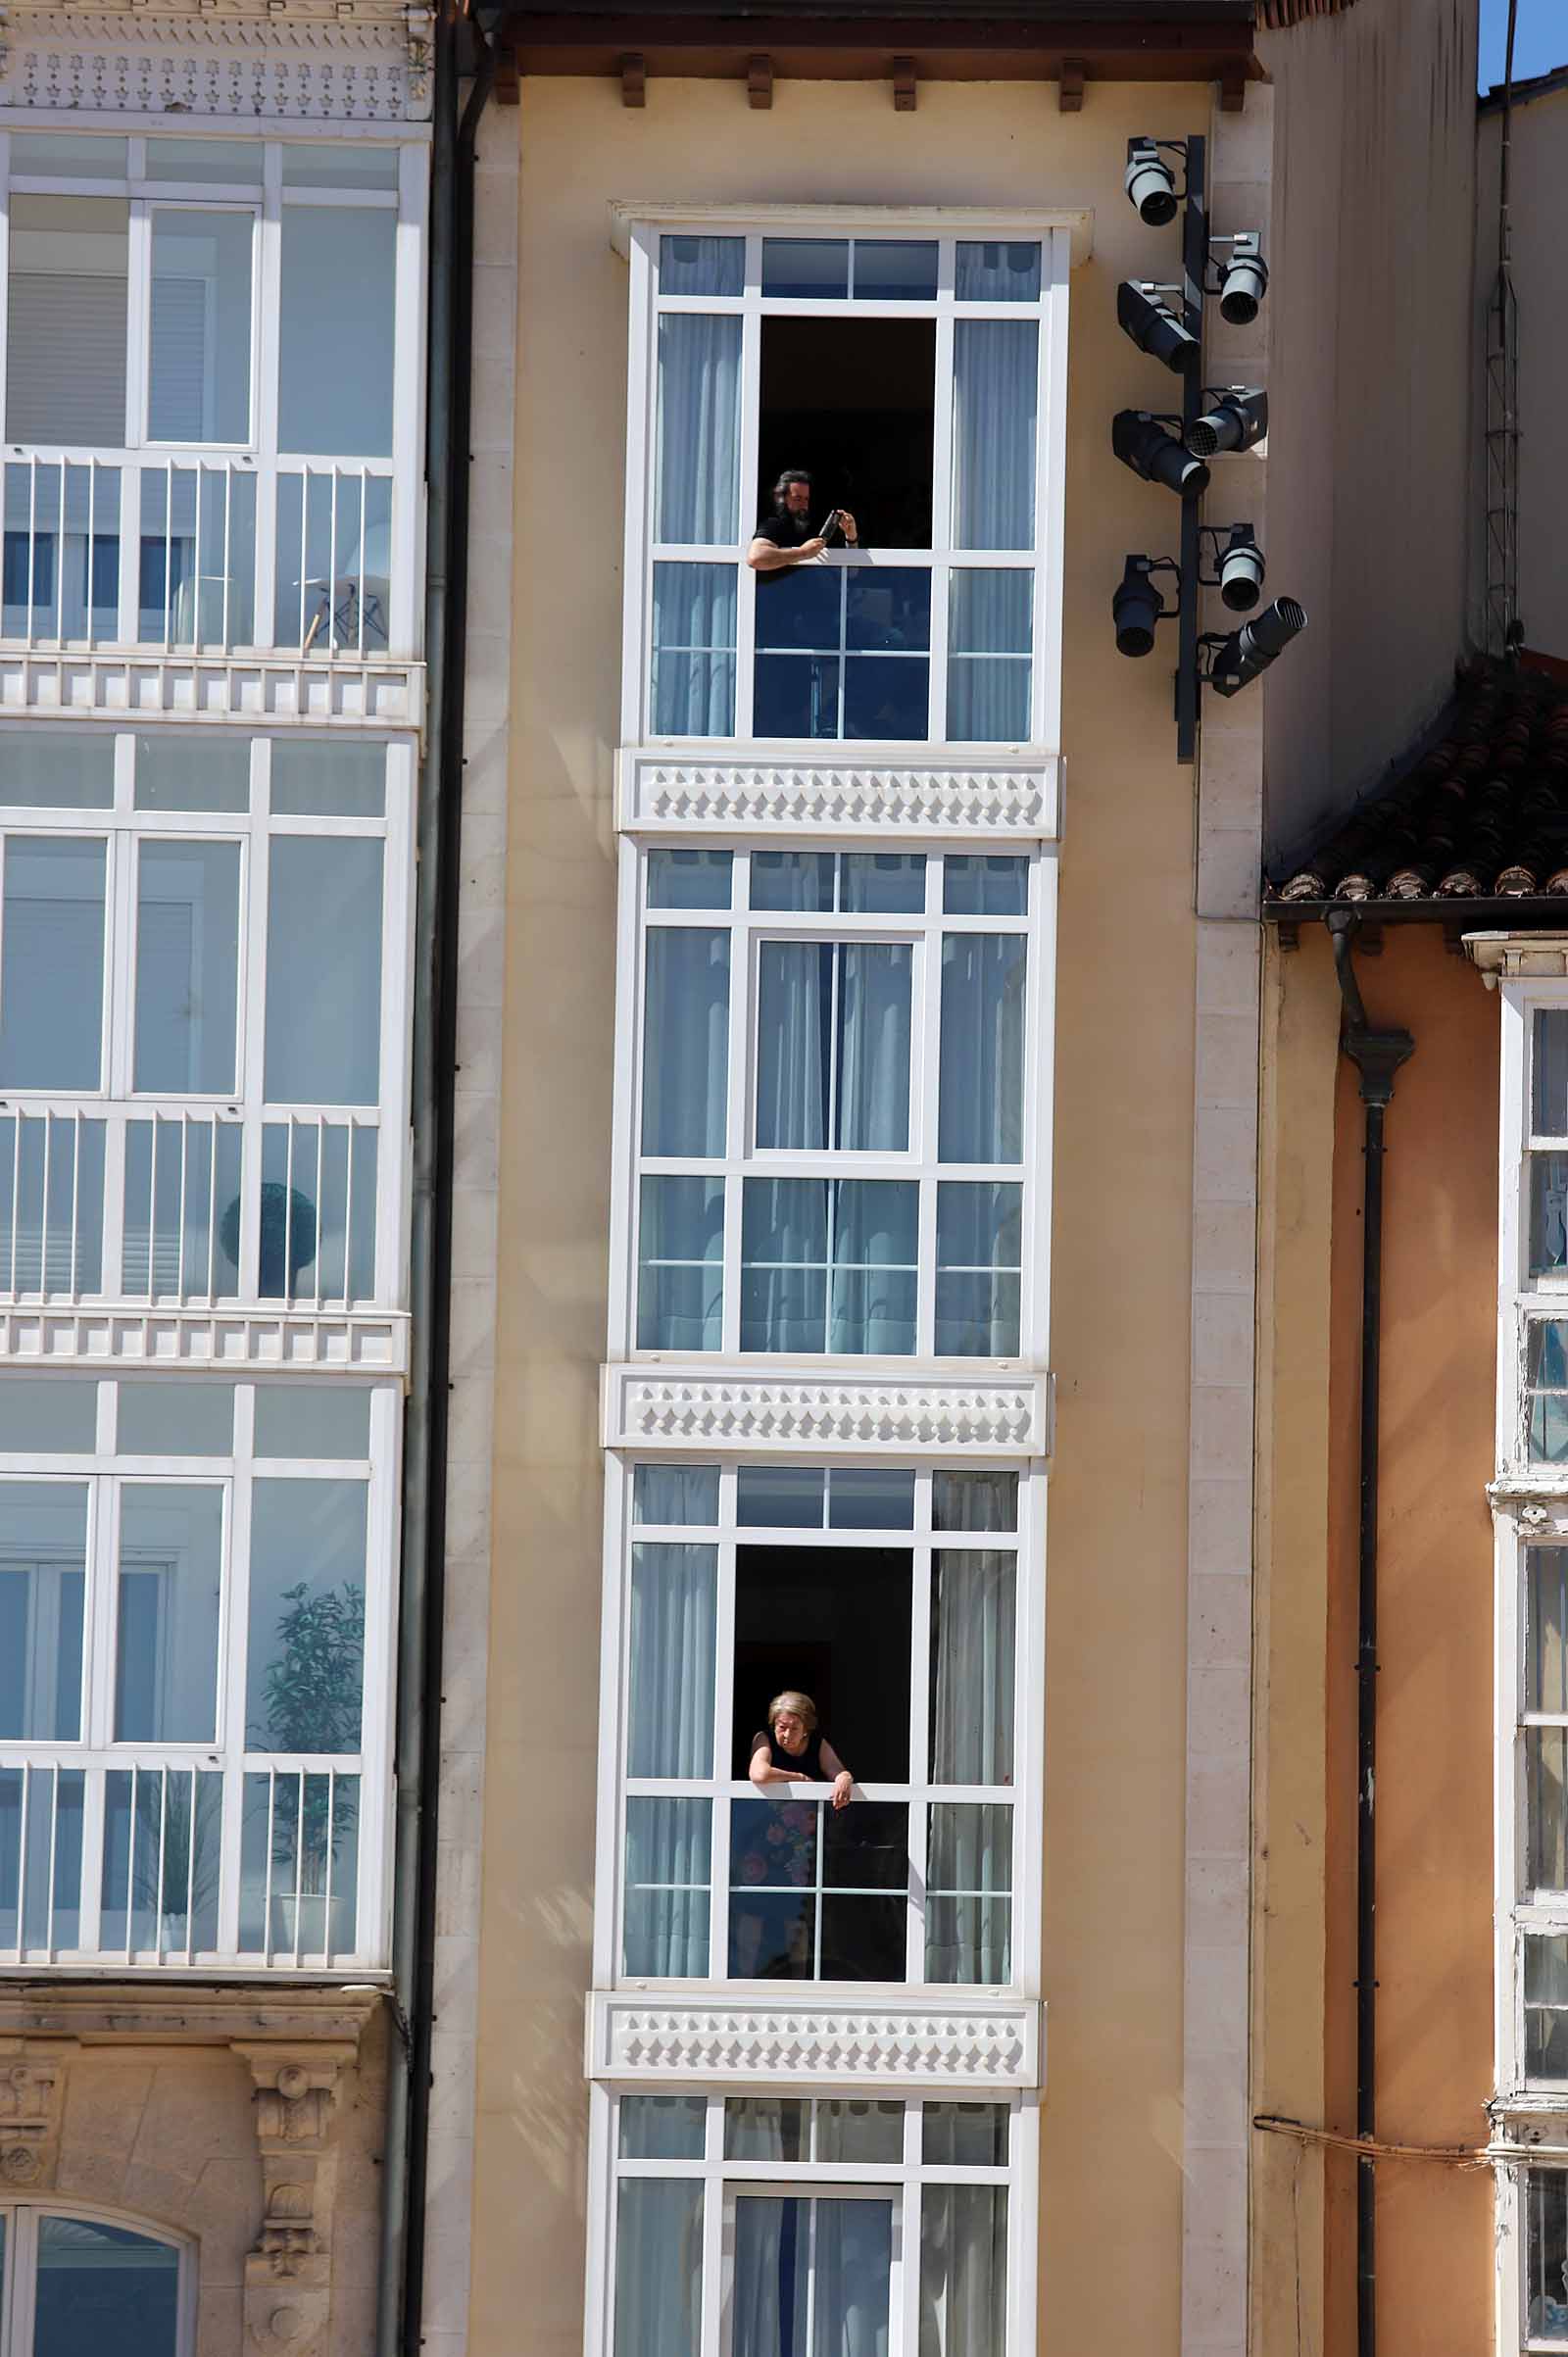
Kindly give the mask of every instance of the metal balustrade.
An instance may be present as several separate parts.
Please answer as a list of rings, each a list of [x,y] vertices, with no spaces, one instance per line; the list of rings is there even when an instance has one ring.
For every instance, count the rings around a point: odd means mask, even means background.
[[[0,1110],[0,1302],[107,1301],[200,1307],[253,1301],[318,1309],[374,1303],[382,1173],[378,1118],[372,1113],[283,1112],[243,1115],[214,1110],[98,1103]]]
[[[0,639],[34,649],[134,646],[169,653],[249,650],[316,657],[412,655],[414,647],[394,645],[394,593],[410,586],[394,580],[391,462],[263,465],[245,456],[15,451],[4,462],[0,509]]]
[[[286,1760],[250,1755],[214,1764],[153,1754],[138,1746],[42,1758],[0,1750],[0,1958],[15,1964],[190,1965],[242,1962],[306,1969],[375,1963],[368,1908],[361,1904],[361,1764],[358,1758]]]

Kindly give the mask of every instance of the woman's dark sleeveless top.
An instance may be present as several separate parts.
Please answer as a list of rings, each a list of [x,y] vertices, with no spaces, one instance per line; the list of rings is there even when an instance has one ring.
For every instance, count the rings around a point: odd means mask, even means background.
[[[829,1781],[821,1759],[822,1738],[819,1729],[809,1732],[804,1752],[792,1755],[778,1743],[771,1729],[758,1731],[754,1737],[751,1748],[754,1756],[758,1748],[765,1744],[773,1767],[802,1773],[812,1781]]]

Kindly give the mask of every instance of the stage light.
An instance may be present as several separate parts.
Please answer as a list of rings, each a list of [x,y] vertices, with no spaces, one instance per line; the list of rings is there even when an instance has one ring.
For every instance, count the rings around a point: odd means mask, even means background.
[[[1210,472],[1202,462],[1191,456],[1173,434],[1152,414],[1129,410],[1118,413],[1112,420],[1112,444],[1114,455],[1144,480],[1160,483],[1186,501],[1198,498],[1207,486]]]
[[[1200,349],[1199,340],[1180,319],[1144,282],[1122,281],[1117,290],[1117,322],[1141,351],[1160,361],[1175,373],[1182,373],[1197,363]]]
[[[1255,319],[1267,289],[1269,269],[1260,252],[1260,238],[1257,232],[1240,233],[1229,239],[1230,255],[1220,273],[1220,309],[1223,318],[1231,324],[1249,324]]]
[[[1126,558],[1122,580],[1112,599],[1112,614],[1117,651],[1128,658],[1146,657],[1153,648],[1156,624],[1166,614],[1162,599],[1152,579],[1152,562],[1145,555],[1130,555]]]
[[[1216,454],[1248,450],[1265,436],[1268,426],[1268,405],[1265,391],[1233,386],[1207,395],[1213,406],[1185,429],[1183,438],[1188,451],[1204,460]]]
[[[1147,226],[1163,226],[1173,220],[1179,207],[1174,174],[1159,153],[1157,143],[1148,136],[1129,139],[1124,184],[1128,198]]]
[[[1256,543],[1253,527],[1248,523],[1232,526],[1228,538],[1218,554],[1217,584],[1223,604],[1232,611],[1250,612],[1257,605],[1265,575],[1264,554]]]
[[[1261,674],[1306,624],[1306,614],[1296,600],[1283,596],[1230,636],[1214,645],[1207,679],[1216,692],[1223,697],[1231,698]]]

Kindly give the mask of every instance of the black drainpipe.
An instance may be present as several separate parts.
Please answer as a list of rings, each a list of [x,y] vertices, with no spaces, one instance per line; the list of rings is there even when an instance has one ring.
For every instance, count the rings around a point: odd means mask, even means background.
[[[1358,916],[1349,907],[1332,909],[1326,918],[1345,1013],[1341,1049],[1357,1069],[1364,1123],[1364,1213],[1360,1359],[1357,1727],[1356,2136],[1367,2140],[1375,2137],[1376,1931],[1376,1696],[1378,1627],[1378,1537],[1384,1122],[1397,1068],[1415,1052],[1412,1035],[1402,1029],[1375,1030],[1369,1024],[1353,967],[1352,947]],[[1375,2357],[1375,2180],[1372,2156],[1363,2153],[1357,2160],[1356,2216],[1357,2357]]]

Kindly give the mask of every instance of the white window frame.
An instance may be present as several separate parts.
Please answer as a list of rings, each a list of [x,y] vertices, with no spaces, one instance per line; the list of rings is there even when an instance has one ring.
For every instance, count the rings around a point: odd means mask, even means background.
[[[915,1366],[1000,1370],[1048,1364],[1052,1027],[1057,858],[1054,844],[999,842],[979,853],[1027,861],[1026,912],[1008,916],[944,915],[942,851],[911,838],[892,837],[875,848],[925,853],[925,911],[909,915],[797,913],[749,908],[751,851],[742,843],[702,843],[704,850],[733,850],[731,908],[649,909],[646,905],[647,854],[669,847],[621,839],[620,891],[609,1356],[646,1364],[679,1362],[716,1373],[732,1366],[756,1374],[791,1366],[909,1373]],[[755,942],[789,937],[811,940],[889,939],[916,944],[911,990],[909,1147],[905,1154],[752,1152],[750,1136],[756,1035]],[[914,1348],[907,1355],[745,1351],[739,1347],[743,1189],[747,1178],[891,1178],[919,1184],[917,1308]],[[662,926],[731,930],[728,1088],[724,1156],[655,1160],[640,1154],[647,933]],[[1022,1063],[1021,1158],[1015,1165],[940,1162],[937,1154],[942,935],[948,931],[1025,935],[1028,960]],[[722,1341],[716,1351],[644,1350],[637,1337],[641,1178],[646,1174],[699,1175],[725,1181]],[[1016,1357],[936,1357],[934,1351],[938,1184],[1020,1184],[1022,1191],[1019,1349]],[[817,839],[787,846],[808,854],[866,848]]]
[[[1027,2094],[975,2100],[999,2103],[1009,2115],[1008,2160],[1001,2167],[925,2164],[921,2156],[922,2100],[913,2096],[905,2103],[903,2158],[885,2163],[725,2161],[723,2154],[724,2096],[709,2096],[702,2160],[622,2161],[617,2155],[619,2095],[612,2087],[595,2083],[590,2091],[589,2211],[584,2357],[614,2357],[615,2270],[619,2185],[630,2178],[698,2181],[704,2185],[700,2340],[692,2357],[732,2357],[726,2291],[732,2267],[734,2200],[743,2190],[805,2198],[885,2193],[893,2205],[893,2271],[890,2284],[888,2357],[918,2357],[920,2306],[920,2201],[926,2186],[995,2185],[1007,2189],[1006,2346],[991,2357],[1023,2357],[1037,2340],[1038,2098]],[[816,2088],[817,2099],[833,2100],[839,2091]],[[757,2093],[791,2095],[795,2090],[769,2087]],[[898,2100],[890,2087],[870,2099]]]
[[[621,735],[623,746],[674,747],[776,757],[787,746],[862,761],[916,759],[954,741],[946,736],[949,573],[954,568],[1034,570],[1030,735],[1016,744],[977,740],[976,756],[994,758],[1058,746],[1065,449],[1067,297],[1072,236],[1059,212],[961,216],[946,208],[898,210],[801,206],[763,218],[757,209],[639,213],[625,226],[630,264],[627,479]],[[858,558],[827,551],[823,565],[930,568],[932,581],[928,734],[924,739],[754,738],[751,728],[757,580],[744,560],[753,529],[759,452],[759,379],[761,320],[765,318],[929,319],[936,323],[936,413],[934,437],[932,548],[916,552],[878,547]],[[658,319],[676,312],[733,316],[743,320],[739,501],[735,545],[667,546],[654,543]],[[1039,322],[1034,545],[1030,549],[994,552],[954,549],[951,534],[953,338],[956,318]],[[653,564],[682,557],[738,564],[735,730],[724,737],[655,736],[650,713]],[[939,289],[933,300],[796,299],[761,295],[762,239],[789,236],[936,242]],[[956,245],[961,241],[1038,241],[1042,248],[1042,292],[1038,302],[955,304]],[[659,238],[683,231],[745,238],[745,291],[740,297],[660,295]]]
[[[174,2357],[193,2357],[196,2342],[199,2262],[196,2241],[162,2223],[63,2195],[57,2198],[41,2195],[0,2201],[0,2220],[4,2226],[4,2279],[0,2293],[0,2357],[32,2357],[36,2289],[37,2234],[40,2222],[46,2218],[105,2226],[129,2232],[172,2249],[178,2257]]]
[[[933,1992],[964,2003],[988,1997],[1038,1998],[1044,1823],[1044,1470],[1023,1460],[915,1464],[913,1528],[902,1530],[765,1528],[737,1523],[737,1462],[720,1462],[718,1524],[643,1527],[633,1515],[635,1457],[612,1450],[606,1457],[606,1574],[602,1628],[594,1986],[670,1995],[697,1990],[757,1997],[827,1993],[878,2005]],[[857,1785],[858,1799],[907,1803],[911,1884],[906,1919],[906,1980],[895,1983],[730,1979],[727,1972],[729,1816],[732,1800],[760,1798],[757,1789],[728,1773],[732,1736],[735,1551],[738,1546],[907,1549],[911,1558],[909,1781]],[[638,1542],[717,1545],[713,1774],[700,1779],[632,1779],[626,1774],[632,1544]],[[1013,1775],[1010,1787],[943,1786],[930,1781],[926,1698],[930,1645],[930,1569],[934,1552],[1016,1551]],[[932,1801],[1007,1803],[1012,1811],[1010,1979],[1006,1984],[933,1982],[924,1979],[924,1881],[929,1806]],[[710,1973],[702,1980],[637,1977],[622,1971],[626,1800],[641,1795],[710,1799]],[[1017,1532],[934,1532],[931,1476],[947,1470],[1017,1472]],[[910,1469],[892,1455],[833,1456],[829,1468]],[[826,1804],[832,1788],[823,1784],[798,1795]],[[843,1754],[854,1771],[854,1738],[841,1728]],[[745,1464],[776,1462],[761,1451]]]
[[[0,1964],[145,1968],[202,1974],[259,1970],[339,1974],[344,1967],[383,1970],[389,1959],[392,1824],[391,1800],[402,1400],[397,1384],[358,1384],[369,1396],[369,1447],[365,1458],[267,1458],[254,1451],[255,1381],[235,1383],[233,1448],[223,1454],[161,1456],[123,1454],[116,1446],[118,1384],[108,1376],[97,1383],[95,1447],[89,1451],[0,1452],[0,1481],[88,1487],[80,1737],[75,1742],[0,1740],[0,1770],[23,1773],[24,1793],[55,1770],[84,1774],[79,1944],[74,1948],[24,1943],[22,1889],[15,1945],[0,1951]],[[368,1491],[362,1739],[357,1752],[284,1755],[250,1747],[245,1730],[251,1499],[257,1479],[362,1481]],[[120,1500],[126,1487],[153,1484],[218,1488],[224,1501],[214,1739],[194,1741],[118,1742],[115,1733]],[[131,1770],[220,1773],[224,1780],[216,1949],[106,1947],[93,1936],[100,1916],[107,1775]],[[240,1848],[246,1778],[270,1775],[275,1782],[302,1774],[358,1778],[357,1939],[353,1954],[306,1950],[298,1938],[287,1950],[269,1942],[263,1951],[239,1946]],[[211,1393],[214,1376],[158,1376],[172,1398],[182,1384]],[[295,1376],[277,1378],[313,1391],[341,1393],[344,1377],[317,1382]]]
[[[407,1155],[414,900],[415,748],[411,739],[374,738],[387,754],[384,819],[270,812],[272,735],[251,735],[249,810],[232,812],[137,810],[134,799],[137,737],[174,733],[148,728],[115,735],[113,807],[0,806],[0,929],[3,919],[5,844],[9,836],[107,842],[103,1025],[98,1090],[8,1090],[0,1118],[91,1116],[106,1121],[102,1289],[91,1296],[52,1292],[49,1299],[205,1301],[208,1294],[194,1287],[172,1294],[149,1263],[154,1294],[127,1292],[124,1278],[126,1140],[130,1124],[164,1120],[184,1123],[182,1138],[222,1118],[241,1129],[242,1178],[239,1291],[220,1305],[261,1302],[244,1289],[245,1273],[259,1269],[261,1174],[265,1130],[287,1124],[290,1158],[298,1139],[331,1126],[377,1132],[373,1288],[366,1306],[400,1307],[405,1300],[409,1218]],[[265,1096],[264,1035],[270,846],[282,836],[383,841],[380,1029],[376,1103],[354,1107],[270,1101]],[[169,840],[239,844],[241,851],[235,1088],[220,1095],[139,1093],[133,1089],[136,871],[142,844]],[[322,1307],[318,1261],[315,1290],[259,1304],[271,1309]],[[10,1260],[6,1239],[0,1236],[0,1301],[15,1298],[5,1287]],[[30,732],[43,744],[58,742],[57,723],[34,723]],[[314,740],[344,746],[341,734]]]

